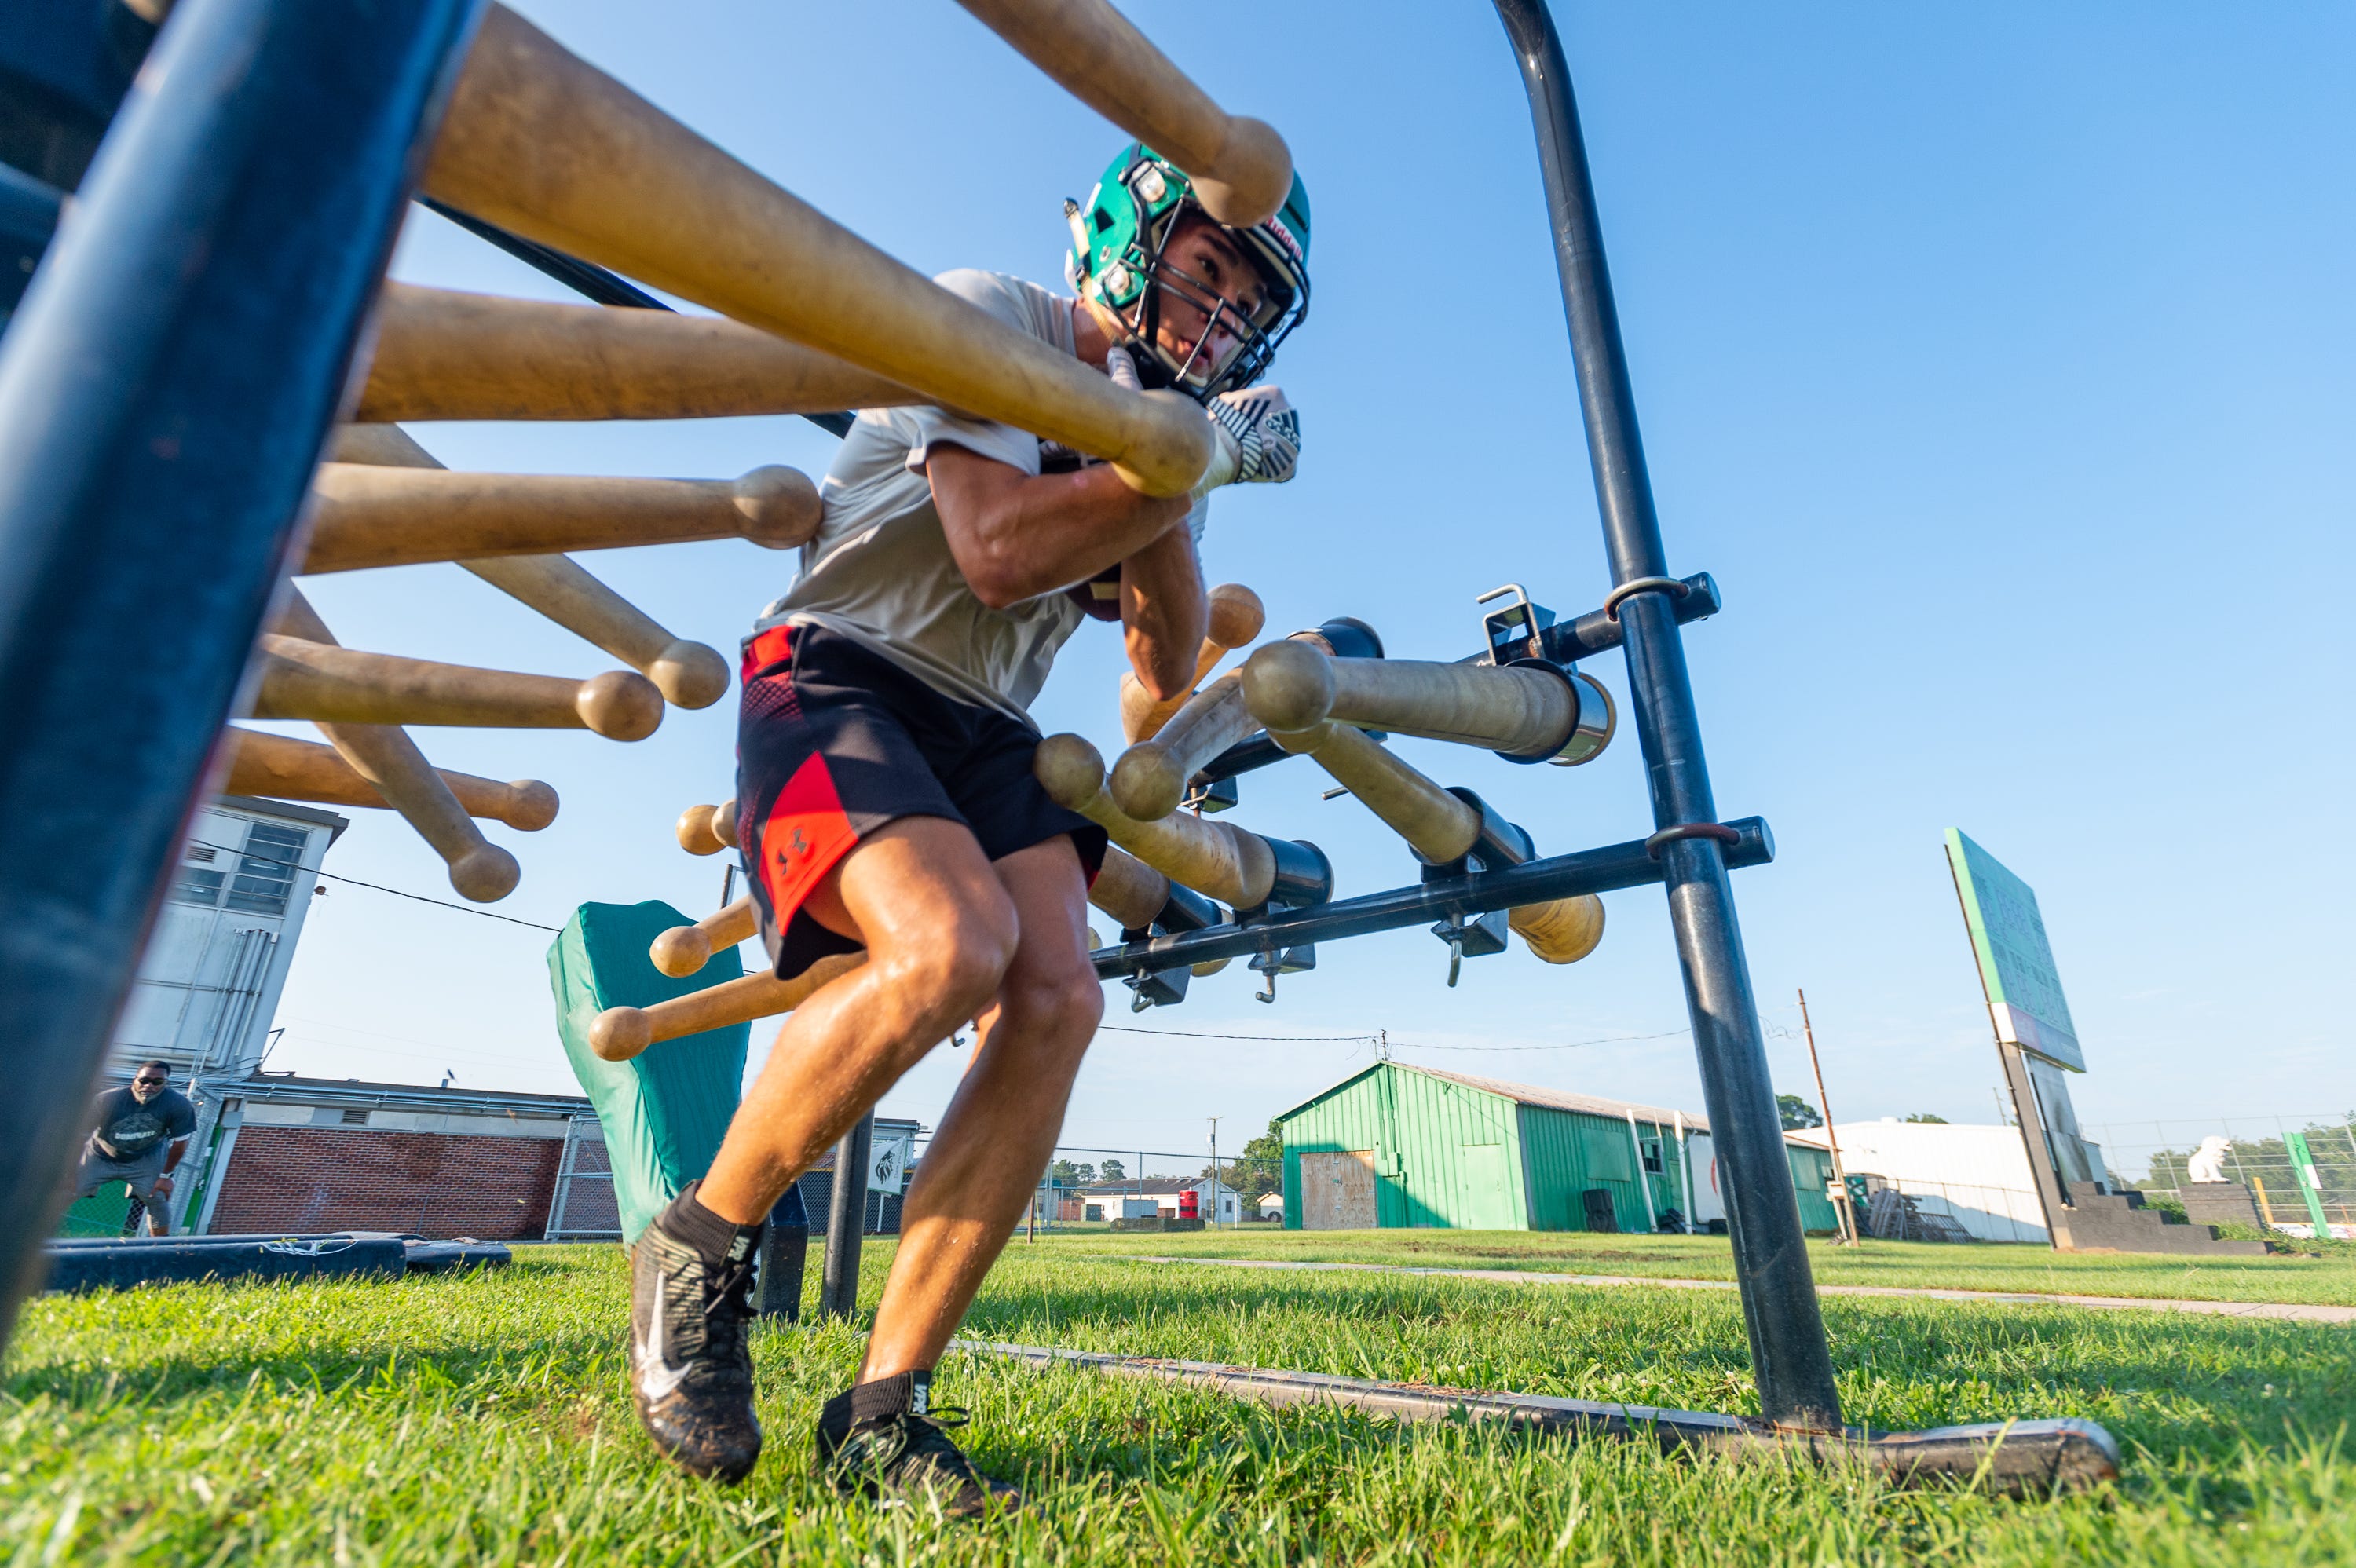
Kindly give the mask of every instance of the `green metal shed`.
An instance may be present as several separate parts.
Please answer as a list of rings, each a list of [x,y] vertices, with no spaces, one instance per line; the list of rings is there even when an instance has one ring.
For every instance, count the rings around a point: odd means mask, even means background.
[[[1288,1229],[1430,1228],[1652,1231],[1658,1212],[1670,1207],[1692,1217],[1687,1136],[1708,1132],[1706,1120],[1693,1114],[1382,1061],[1279,1116],[1284,1137],[1285,1223]],[[1825,1151],[1788,1145],[1805,1228],[1831,1229],[1837,1221],[1825,1191]]]

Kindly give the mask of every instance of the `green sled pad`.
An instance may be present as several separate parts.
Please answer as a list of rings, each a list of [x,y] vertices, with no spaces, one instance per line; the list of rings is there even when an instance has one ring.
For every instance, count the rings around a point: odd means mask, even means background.
[[[707,1171],[736,1108],[747,1057],[749,1025],[742,1023],[658,1043],[629,1061],[610,1063],[595,1056],[589,1044],[590,1025],[602,1010],[619,1006],[646,1007],[740,977],[744,969],[735,949],[720,950],[697,975],[675,979],[656,970],[648,954],[652,940],[664,930],[693,922],[662,901],[634,904],[584,903],[575,910],[548,954],[560,1038],[574,1073],[597,1112],[610,1159],[614,1189],[626,1244],[635,1239],[683,1187]]]

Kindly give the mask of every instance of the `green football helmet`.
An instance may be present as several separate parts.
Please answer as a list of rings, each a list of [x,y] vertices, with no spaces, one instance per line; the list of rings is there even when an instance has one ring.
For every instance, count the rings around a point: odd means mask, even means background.
[[[1263,275],[1264,297],[1248,318],[1208,284],[1181,271],[1163,256],[1181,215],[1188,210],[1206,217],[1187,175],[1141,144],[1130,144],[1109,165],[1085,206],[1067,200],[1064,206],[1073,236],[1066,277],[1082,296],[1119,321],[1129,334],[1126,343],[1148,385],[1172,386],[1204,402],[1226,390],[1252,384],[1265,375],[1280,343],[1307,315],[1310,293],[1307,261],[1311,217],[1305,187],[1296,174],[1284,206],[1273,219],[1248,229],[1226,228]],[[1157,331],[1163,291],[1174,293],[1230,331],[1237,346],[1221,364],[1204,364],[1201,343],[1182,359],[1160,347]],[[1206,344],[1215,336],[1208,328],[1198,336]]]

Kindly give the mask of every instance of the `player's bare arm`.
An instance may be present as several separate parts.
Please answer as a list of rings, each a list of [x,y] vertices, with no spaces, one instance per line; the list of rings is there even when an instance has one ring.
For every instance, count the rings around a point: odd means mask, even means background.
[[[967,581],[981,603],[999,610],[1089,579],[1125,560],[1163,533],[1182,525],[1191,507],[1189,497],[1150,498],[1130,489],[1108,465],[1098,464],[1072,473],[1028,475],[1010,465],[951,444],[931,451],[926,466],[945,534]]]
[[[927,473],[950,549],[978,599],[999,609],[1088,580],[1116,564],[1122,568],[1121,607],[1128,653],[1141,682],[1159,699],[1175,695],[1189,679],[1208,613],[1192,540],[1183,524],[1191,504],[1187,497],[1159,499],[1138,495],[1102,464],[1066,475],[1024,475],[1020,470],[954,445],[942,445],[930,453]]]
[[[1158,701],[1178,697],[1191,688],[1196,656],[1208,629],[1209,611],[1197,553],[1187,529],[1177,526],[1123,560],[1119,598],[1126,653],[1141,685]]]

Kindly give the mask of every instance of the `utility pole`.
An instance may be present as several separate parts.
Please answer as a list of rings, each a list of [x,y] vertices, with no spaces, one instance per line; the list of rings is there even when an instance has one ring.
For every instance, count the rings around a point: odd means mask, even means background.
[[[1842,1222],[1845,1245],[1858,1245],[1858,1232],[1823,1077],[1804,989],[1797,989],[1797,995],[1804,1025],[1804,1031],[1819,1094],[1819,1104],[1823,1113],[1835,1179],[1840,1188],[1836,1200],[1837,1212]]]
[[[1216,1138],[1216,1125],[1220,1116],[1206,1117],[1210,1126],[1209,1142],[1212,1168],[1213,1184],[1211,1192],[1212,1212],[1211,1225],[1214,1230],[1219,1227],[1219,1207],[1221,1185]]]

